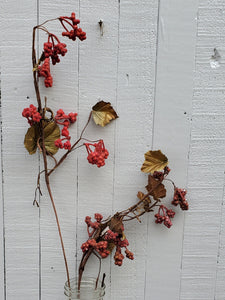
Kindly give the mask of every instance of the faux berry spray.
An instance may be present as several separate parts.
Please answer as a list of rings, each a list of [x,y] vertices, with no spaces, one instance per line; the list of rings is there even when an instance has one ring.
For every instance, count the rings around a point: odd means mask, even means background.
[[[155,208],[159,210],[155,215],[156,220],[155,221],[156,224],[163,224],[169,229],[172,225],[172,220],[175,215],[175,211],[161,203],[162,199],[166,197],[166,189],[163,183],[164,180],[168,180],[174,187],[174,196],[169,205],[181,206],[179,207],[183,210],[188,210],[188,203],[185,197],[186,195],[186,191],[176,187],[173,181],[167,178],[170,171],[167,157],[159,150],[156,151],[148,151],[145,155],[145,160],[141,168],[142,172],[148,173],[148,183],[146,186],[147,193],[144,193],[138,190],[137,197],[137,203],[125,210],[116,213],[111,217],[104,220],[102,215],[96,213],[94,222],[89,215],[85,219],[85,223],[87,224],[88,240],[81,245],[81,249],[83,254],[79,268],[79,288],[81,283],[83,273],[87,262],[92,253],[100,259],[108,257],[115,249],[114,260],[115,265],[122,266],[125,257],[131,260],[134,260],[134,254],[128,249],[129,243],[126,237],[124,227],[124,222],[130,221],[135,219],[141,222],[140,217],[147,212],[153,212]],[[101,264],[99,264],[99,270],[96,282],[96,287],[99,279]],[[90,159],[95,159],[95,155],[91,155]],[[89,145],[87,145],[89,151]],[[91,151],[89,155],[93,153]]]
[[[65,112],[62,108],[58,109],[56,113],[47,105],[47,98],[42,99],[39,88],[39,82],[38,78],[44,78],[44,84],[47,89],[53,87],[53,78],[51,74],[51,66],[61,62],[61,58],[67,54],[67,45],[54,33],[49,31],[46,26],[48,22],[58,21],[62,27],[61,35],[63,39],[67,38],[73,41],[79,40],[83,42],[86,38],[86,34],[79,26],[80,20],[76,18],[75,13],[71,13],[71,16],[62,16],[55,19],[49,20],[33,28],[32,54],[33,76],[37,102],[36,106],[32,104],[23,110],[22,116],[26,118],[30,126],[25,136],[24,144],[29,154],[34,154],[37,150],[42,154],[44,163],[43,170],[37,175],[37,184],[33,203],[39,207],[38,195],[42,195],[40,183],[40,176],[44,175],[47,189],[52,205],[55,216],[63,254],[68,284],[70,286],[69,270],[65,250],[61,229],[52,191],[50,181],[51,174],[60,166],[70,153],[82,147],[88,151],[87,161],[92,164],[97,165],[99,168],[105,165],[105,161],[109,154],[102,139],[95,141],[84,137],[85,131],[92,118],[97,125],[104,126],[118,117],[116,113],[109,102],[99,101],[91,110],[86,123],[77,140],[73,142],[69,131],[72,124],[76,123],[78,116],[77,112]],[[37,30],[47,34],[47,40],[44,44],[41,56],[37,60],[35,44]],[[55,155],[60,148],[64,152],[58,160]],[[52,168],[49,167],[49,159],[53,160],[54,164]],[[102,251],[105,245],[99,244],[99,251]]]

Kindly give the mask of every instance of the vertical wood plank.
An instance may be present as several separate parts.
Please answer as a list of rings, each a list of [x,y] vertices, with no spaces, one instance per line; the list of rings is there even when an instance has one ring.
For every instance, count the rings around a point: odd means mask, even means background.
[[[33,95],[34,93],[32,75],[31,48],[32,28],[36,22],[37,18],[37,1],[6,1],[1,3],[1,52],[5,58],[1,60],[2,82],[2,132],[3,136],[2,147],[2,155],[3,161],[2,165],[4,174],[4,195],[5,247],[6,277],[6,297],[8,300],[19,299],[17,300],[39,299],[39,226],[38,211],[32,206],[36,178],[34,177],[38,171],[38,161],[37,157],[29,155],[24,148],[23,142],[25,134],[29,126],[26,121],[21,115],[23,108],[29,106],[33,101]]]
[[[225,135],[224,126],[225,122],[224,85],[224,41],[225,35],[224,22],[224,13],[225,3],[222,1],[204,1],[200,0],[198,14],[198,29],[196,47],[196,58],[194,82],[193,108],[191,141],[190,146],[190,157],[188,177],[188,187],[191,202],[190,211],[186,218],[184,236],[184,243],[181,294],[181,299],[190,299],[194,300],[201,299],[207,300],[212,299],[220,300],[224,299],[224,240],[223,236],[224,230],[224,208],[223,204],[224,190],[224,147]],[[216,69],[211,68],[210,61],[214,47],[218,50],[222,58],[221,67]]]
[[[67,279],[64,261],[61,246],[54,214],[49,196],[45,186],[44,178],[43,176],[42,187],[43,196],[41,199],[40,223],[41,229],[40,247],[41,251],[41,300],[59,300],[64,299],[64,284]],[[63,163],[50,177],[51,186],[59,218],[67,259],[71,278],[75,276],[76,237],[76,217],[77,189],[77,166],[75,153],[73,151]],[[67,113],[72,112],[77,112],[78,108],[78,48],[79,40],[73,41],[61,35],[63,30],[58,20],[45,25],[49,31],[57,35],[60,41],[66,44],[68,51],[64,57],[60,57],[60,63],[55,66],[51,65],[51,71],[53,78],[53,87],[45,89],[42,78],[40,78],[40,84],[42,99],[47,95],[47,105],[55,112],[61,108]],[[58,0],[53,3],[49,0],[45,1],[39,0],[40,22],[61,16],[70,16],[71,12],[75,12],[77,17],[79,17],[79,1],[66,1],[62,6],[62,2]],[[71,143],[76,140],[77,134],[77,122],[69,128],[71,139]],[[43,48],[43,44],[47,39],[46,33],[40,33],[40,55]],[[59,150],[56,156],[57,159],[64,154],[66,150]],[[43,168],[43,162],[40,167]]]
[[[153,110],[155,79],[155,68],[157,27],[158,1],[153,0],[149,1],[129,1],[125,0],[120,2],[119,50],[118,59],[117,109],[120,116],[116,125],[116,137],[114,195],[113,208],[114,212],[128,208],[137,201],[136,195],[140,189],[144,192],[147,179],[147,176],[140,171],[141,166],[144,159],[144,153],[151,148],[153,121]],[[125,258],[122,267],[115,266],[113,256],[112,261],[111,279],[112,283],[111,299],[115,300],[120,299],[132,300],[137,299],[144,299],[145,295],[145,283],[146,261],[149,251],[146,246],[146,240],[147,228],[146,219],[152,216],[144,216],[140,225],[136,220],[125,223],[125,233],[130,243],[129,249],[134,253],[135,259],[132,261]]]
[[[118,38],[118,0],[107,1],[101,0],[95,1],[89,0],[80,2],[80,16],[83,21],[83,26],[87,33],[87,39],[84,43],[80,44],[79,69],[79,112],[80,118],[79,131],[81,131],[86,121],[92,106],[98,101],[103,100],[111,103],[116,109],[117,70]],[[86,214],[93,218],[96,212],[101,213],[106,219],[112,212],[114,165],[114,133],[117,120],[103,128],[95,125],[92,120],[86,132],[85,137],[89,139],[94,140],[102,138],[109,152],[109,156],[104,167],[98,169],[97,166],[90,165],[87,161],[87,153],[85,149],[79,150],[78,173],[78,222],[77,241],[78,265],[81,257],[81,244],[87,240],[86,224],[84,222]],[[110,282],[110,258],[103,260],[102,271],[106,271],[106,299],[110,299],[110,293],[111,289]],[[85,274],[97,277],[99,262],[95,256],[88,263],[87,270]],[[99,24],[99,20],[103,20],[103,36],[101,33]]]
[[[170,175],[179,187],[186,187],[187,181],[188,152],[190,136],[190,122],[193,82],[193,78],[196,28],[197,6],[197,1],[180,1],[174,0],[169,2],[162,0],[160,1],[159,26],[159,32],[156,87],[154,123],[153,150],[161,149],[169,158],[169,164],[172,170]],[[160,298],[163,299],[179,299],[183,233],[183,213],[176,208],[177,214],[173,222],[174,226],[169,230],[164,226],[160,226],[154,223],[154,218],[149,220],[148,229],[148,254],[146,278],[146,292],[145,299],[151,300]],[[170,193],[168,193],[168,198],[172,197],[172,188]]]
[[[219,239],[218,246],[217,259],[216,274],[215,291],[214,298],[217,300],[223,300],[225,293],[225,244],[225,195],[224,195],[222,204],[221,217],[220,222]]]
[[[0,204],[0,258],[1,256],[0,265],[0,271],[1,269],[0,278],[0,295],[3,300],[4,300],[5,296],[5,289],[4,285],[5,275],[5,247],[4,240],[5,236],[4,227],[4,204],[3,183],[3,170],[2,166],[3,162],[2,147],[3,136],[2,135],[2,110],[1,89],[1,76],[0,79],[0,134],[1,138],[0,143],[0,195],[1,199]],[[0,65],[2,61],[1,54],[1,47],[0,49]]]

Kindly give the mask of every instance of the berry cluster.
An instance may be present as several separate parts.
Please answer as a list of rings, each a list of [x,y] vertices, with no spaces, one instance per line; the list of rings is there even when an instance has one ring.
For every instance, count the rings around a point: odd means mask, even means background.
[[[130,251],[127,249],[126,248],[125,253],[127,258],[133,260],[134,258],[134,254]]]
[[[56,35],[49,33],[48,37],[48,41],[45,43],[44,44],[44,57],[46,58],[50,58],[51,56],[52,63],[54,66],[57,62],[58,64],[60,61],[59,55],[63,56],[67,53],[66,44],[60,42]]]
[[[114,257],[115,265],[121,266],[124,258],[124,256],[122,253],[121,248],[125,248],[126,249],[125,251],[126,257],[132,260],[134,259],[134,256],[132,252],[127,249],[127,247],[129,244],[128,240],[126,238],[124,239],[123,240],[117,232],[113,232],[112,230],[108,229],[104,236],[104,239],[111,242],[112,244],[113,242],[116,247],[116,251]]]
[[[156,218],[155,223],[159,224],[164,223],[165,226],[169,228],[172,226],[172,223],[170,218],[173,218],[175,216],[175,212],[171,209],[169,209],[163,205],[160,205],[159,208],[157,215],[156,213],[155,216]]]
[[[123,262],[124,256],[121,251],[121,248],[119,247],[117,247],[116,250],[114,257],[115,265],[121,266]]]
[[[26,118],[27,118],[28,122],[30,125],[31,127],[35,122],[39,123],[42,118],[40,114],[37,110],[37,108],[33,105],[31,104],[28,108],[24,108],[23,113],[22,111],[22,116]]]
[[[92,144],[90,143],[86,143],[84,144],[86,147],[88,154],[87,158],[88,162],[92,164],[96,164],[98,168],[105,165],[105,158],[106,160],[109,154],[108,150],[106,149],[105,148],[103,140],[101,140],[97,143]],[[92,146],[95,148],[93,152],[91,148],[89,147]]]
[[[77,26],[80,22],[80,20],[75,18],[75,13],[71,13],[71,17],[63,16],[65,17],[60,17],[59,19],[63,27],[66,31],[64,32],[62,32],[62,36],[66,36],[74,41],[76,40],[76,36],[77,37],[82,41],[86,39],[86,34],[82,29]],[[72,29],[70,30],[67,28],[65,24],[68,24]]]
[[[188,210],[189,207],[188,202],[185,197],[187,192],[185,189],[180,189],[176,187],[175,187],[174,191],[174,195],[173,200],[171,203],[176,206],[179,204],[181,209],[184,210]]]
[[[112,231],[109,229],[104,236],[104,239],[108,241],[115,241],[118,236],[118,233],[116,233]]]
[[[38,76],[42,76],[45,77],[45,87],[52,87],[53,81],[52,77],[50,73],[50,57],[53,65],[60,62],[60,55],[64,57],[67,52],[67,47],[65,43],[61,43],[59,39],[55,34],[51,33],[44,27],[42,26],[38,29],[41,29],[48,33],[48,40],[44,43],[43,48],[43,53],[39,61],[45,61],[42,65],[38,67]],[[68,16],[58,18],[61,24],[66,31],[67,32],[62,32],[62,36],[67,36],[71,39],[75,41],[77,36],[81,41],[86,40],[86,33],[82,31],[82,29],[77,26],[81,21],[75,18],[75,13],[71,13],[71,17],[66,17]],[[69,31],[65,24],[69,24],[73,29]]]
[[[91,239],[82,244],[81,248],[83,252],[85,252],[89,250],[90,248],[94,248],[94,250],[95,250],[100,254],[102,258],[106,258],[110,253],[109,249],[108,251],[107,249],[108,245],[107,241],[102,241],[98,242],[97,243],[95,239]]]
[[[87,225],[87,230],[89,237],[92,237],[96,229],[98,229],[99,226],[103,217],[101,214],[97,213],[96,212],[95,217],[96,222],[92,222],[90,216],[86,216],[85,221],[85,222]],[[89,228],[92,228],[93,230],[91,233],[89,230]]]
[[[122,223],[118,232],[117,232],[112,231],[109,227],[111,225],[107,226],[108,227],[103,226],[104,230],[101,231],[101,236],[97,239],[98,243],[94,238],[92,238],[93,235],[99,227],[103,218],[101,214],[96,213],[95,216],[95,222],[92,222],[90,216],[86,216],[85,221],[87,225],[87,229],[88,233],[90,239],[84,243],[82,244],[81,248],[83,252],[84,252],[88,251],[91,247],[97,252],[100,254],[102,258],[103,258],[107,257],[110,253],[109,248],[108,246],[114,244],[116,247],[116,252],[114,256],[115,264],[119,266],[121,266],[124,258],[121,248],[125,248],[125,251],[126,257],[132,260],[134,259],[134,256],[132,252],[127,249],[127,247],[129,244],[128,240],[127,240],[122,233],[124,229],[123,225]],[[93,228],[92,232],[89,231],[90,228]]]
[[[169,174],[170,170],[171,169],[167,166],[166,166],[163,171],[164,172],[154,171],[153,176],[155,178],[161,181],[164,179],[164,176]]]
[[[77,113],[72,113],[72,112],[67,115],[66,115],[62,109],[59,109],[55,117],[55,120],[57,124],[62,125],[64,126],[61,132],[61,135],[65,137],[62,139],[57,139],[55,142],[55,146],[61,149],[64,149],[62,148],[69,150],[71,149],[71,145],[70,140],[71,139],[68,128],[70,125],[76,121]],[[67,141],[63,143],[64,140],[66,140]]]
[[[38,76],[41,77],[45,77],[45,82],[44,80],[45,86],[46,87],[52,87],[53,81],[53,79],[50,72],[50,60],[49,58],[45,58],[45,59],[42,65],[38,67]]]

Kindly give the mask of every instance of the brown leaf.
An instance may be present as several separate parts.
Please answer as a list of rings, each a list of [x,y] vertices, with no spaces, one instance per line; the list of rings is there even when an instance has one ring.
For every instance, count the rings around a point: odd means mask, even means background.
[[[144,210],[145,211],[149,211],[149,205],[151,202],[151,201],[150,197],[148,197],[142,202],[144,203],[142,203],[137,207],[136,211],[139,213],[140,213]],[[140,191],[139,191],[137,195],[137,196],[141,201],[145,196],[145,194]]]
[[[54,122],[48,122],[46,126],[44,127],[44,131],[45,147],[48,153],[52,154],[53,155],[58,152],[58,147],[55,146],[55,140],[59,139],[60,137],[60,129],[58,125]]]
[[[110,102],[107,102],[101,101],[92,107],[92,115],[95,123],[103,127],[109,123],[110,121],[115,119],[119,117],[118,116],[114,109],[112,107]]]
[[[148,178],[148,185],[146,187],[149,193],[152,189],[153,191],[149,194],[152,195],[155,200],[159,199],[160,198],[164,198],[166,195],[166,190],[163,184],[161,182],[159,185],[159,180],[155,179],[152,175],[149,175]]]
[[[152,151],[151,150],[145,153],[145,160],[141,168],[141,171],[147,173],[152,173],[155,171],[159,171],[163,169],[168,164],[168,160],[166,156],[160,151],[162,150]]]
[[[138,191],[137,197],[141,200],[144,198],[145,194],[140,191]]]
[[[137,196],[141,201],[145,196],[145,194],[140,191],[139,191],[137,195]],[[145,201],[149,203],[151,203],[151,199],[148,197],[143,201]]]
[[[120,218],[115,215],[111,218],[111,219],[109,223],[109,226],[110,230],[114,231],[112,232],[117,232],[118,234],[122,234],[123,230],[122,231],[123,225],[121,218]]]
[[[36,152],[37,146],[37,141],[39,137],[38,131],[38,127],[34,124],[28,129],[24,139],[24,143],[25,147],[29,153],[30,154],[34,154]]]
[[[47,152],[53,155],[58,151],[58,148],[54,145],[55,140],[59,139],[60,137],[60,130],[58,125],[54,122],[50,122],[46,121],[44,125],[44,133],[45,145]],[[24,143],[25,147],[29,153],[29,154],[33,154],[36,152],[38,139],[40,138],[39,128],[38,124],[34,124],[28,129],[26,134],[25,136]],[[41,141],[40,144],[41,146]]]

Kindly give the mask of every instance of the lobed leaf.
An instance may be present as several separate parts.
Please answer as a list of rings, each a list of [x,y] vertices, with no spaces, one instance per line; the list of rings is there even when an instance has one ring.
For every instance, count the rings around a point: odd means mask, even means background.
[[[168,160],[166,156],[160,151],[162,150],[152,151],[151,150],[145,153],[145,160],[141,168],[141,171],[145,173],[152,173],[155,171],[159,171],[164,169],[168,164]]]
[[[166,195],[166,191],[165,187],[161,182],[159,185],[159,180],[155,179],[152,175],[149,175],[148,178],[148,185],[146,187],[147,191],[152,193],[149,194],[156,200],[160,198],[164,198]]]
[[[101,126],[103,127],[109,123],[110,121],[115,119],[119,117],[111,105],[111,104],[112,103],[108,102],[101,101],[92,107],[92,113],[93,119],[96,124]]]
[[[53,121],[45,121],[44,124],[44,131],[45,147],[48,153],[54,155],[58,150],[58,149],[55,145],[54,141],[60,138],[60,129],[58,125]],[[35,123],[28,129],[26,134],[25,136],[24,143],[25,147],[29,153],[29,154],[33,154],[36,152],[37,148],[37,143],[40,138],[39,124]],[[41,143],[40,141],[40,145],[41,147]]]

